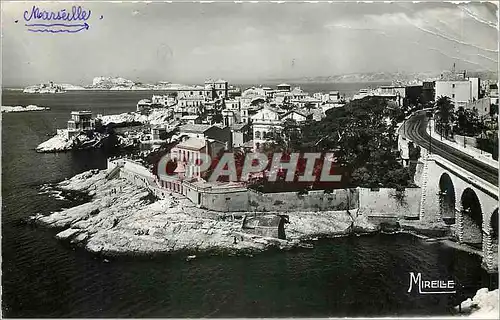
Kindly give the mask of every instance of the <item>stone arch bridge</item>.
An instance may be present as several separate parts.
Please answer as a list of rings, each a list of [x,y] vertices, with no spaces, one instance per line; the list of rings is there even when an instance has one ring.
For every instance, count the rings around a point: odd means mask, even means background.
[[[482,252],[483,266],[486,270],[494,272],[498,271],[498,186],[484,180],[464,169],[436,154],[430,154],[422,148],[423,154],[417,167],[416,183],[422,187],[422,193],[419,216],[421,221],[432,222],[443,222],[451,226],[454,231],[459,243],[473,247]]]

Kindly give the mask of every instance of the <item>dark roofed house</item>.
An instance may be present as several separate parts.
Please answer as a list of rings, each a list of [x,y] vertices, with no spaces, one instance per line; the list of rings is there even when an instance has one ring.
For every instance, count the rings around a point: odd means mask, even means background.
[[[179,134],[184,134],[188,136],[193,138],[208,139],[214,139],[226,143],[228,151],[230,150],[232,145],[232,137],[231,128],[228,127],[223,129],[213,125],[203,124],[186,124],[179,127]]]

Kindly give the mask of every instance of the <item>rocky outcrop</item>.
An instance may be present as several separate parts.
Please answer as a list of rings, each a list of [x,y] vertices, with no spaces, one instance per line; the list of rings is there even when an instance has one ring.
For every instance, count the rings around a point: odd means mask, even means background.
[[[56,236],[60,239],[64,239],[84,247],[91,252],[110,254],[143,254],[159,252],[188,251],[260,251],[270,247],[289,248],[299,245],[300,241],[320,236],[331,237],[351,234],[355,231],[363,233],[377,231],[376,227],[361,216],[357,216],[344,211],[306,212],[292,212],[287,214],[289,223],[285,224],[286,240],[273,236],[248,232],[241,228],[244,214],[252,215],[256,213],[234,214],[223,214],[199,208],[182,196],[170,193],[160,200],[152,199],[149,190],[138,187],[121,178],[106,179],[107,171],[91,170],[57,184],[58,189],[87,193],[92,197],[91,201],[45,216],[37,215],[32,219],[44,225],[63,229]]]
[[[87,192],[94,197],[90,202],[44,216],[35,216],[36,222],[49,226],[64,229],[56,235],[58,239],[65,239],[83,246],[89,251],[107,254],[142,254],[158,252],[227,250],[232,251],[246,250],[257,251],[276,245],[283,247],[290,246],[290,242],[253,235],[247,235],[241,232],[241,220],[225,218],[213,212],[198,208],[185,198],[174,195],[152,202],[149,191],[132,185],[126,180],[118,178],[107,180],[105,171],[92,170],[81,174],[60,183],[57,188]]]
[[[68,138],[67,131],[65,130],[58,130],[57,134],[48,140],[40,144],[36,148],[36,152],[57,152],[80,149],[96,148],[101,146],[105,139],[109,138],[109,135],[96,132],[82,132],[72,137]]]
[[[467,315],[471,318],[476,319],[498,319],[499,315],[499,290],[497,289],[490,291],[486,288],[480,288],[477,292],[473,299],[469,298],[461,303],[460,307],[458,306],[455,307],[456,311],[459,311]]]
[[[48,107],[42,107],[34,105],[30,105],[26,106],[1,106],[1,113],[22,112],[41,111],[50,110],[50,108]]]

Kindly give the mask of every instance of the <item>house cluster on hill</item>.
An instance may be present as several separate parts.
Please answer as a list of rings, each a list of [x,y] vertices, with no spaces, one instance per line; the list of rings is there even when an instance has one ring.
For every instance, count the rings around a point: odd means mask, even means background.
[[[473,110],[477,111],[480,117],[490,114],[492,108],[498,108],[498,86],[496,82],[494,83],[477,77],[469,76],[466,71],[457,72],[453,71],[452,72],[444,73],[437,79],[430,81],[424,81],[420,83],[403,86],[403,85],[382,86],[374,89],[361,89],[352,99],[361,99],[368,96],[373,96],[386,98],[395,101],[399,106],[408,107],[419,105],[425,105],[436,100],[440,97],[449,97],[456,110],[461,106],[467,110]]]
[[[231,86],[224,80],[206,80],[204,86],[181,86],[173,87],[161,95],[155,95],[150,99],[140,100],[137,104],[137,113],[147,114],[159,109],[167,113],[167,122],[151,126],[151,140],[160,141],[171,132],[175,130],[176,134],[171,136],[168,142],[176,140],[180,143],[175,147],[176,153],[189,155],[193,152],[220,149],[212,145],[224,146],[225,150],[231,151],[237,149],[257,151],[268,141],[272,139],[271,132],[279,131],[289,118],[299,124],[305,121],[318,121],[325,117],[325,113],[328,109],[343,106],[345,101],[337,90],[326,93],[318,92],[311,95],[298,87],[293,88],[290,84],[279,84],[275,88],[267,87],[250,87],[243,91],[238,88]]]

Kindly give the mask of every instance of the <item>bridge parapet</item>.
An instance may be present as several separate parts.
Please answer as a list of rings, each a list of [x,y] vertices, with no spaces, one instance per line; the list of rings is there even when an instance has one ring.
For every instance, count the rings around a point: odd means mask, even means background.
[[[494,219],[498,219],[493,213],[498,210],[498,186],[491,183],[473,174],[465,169],[438,155],[429,153],[428,150],[422,149],[420,162],[423,169],[419,178],[422,191],[420,219],[429,222],[442,222],[446,219],[444,215],[452,212],[455,222],[451,227],[460,243],[482,246],[483,266],[490,271],[494,271],[498,269],[496,256],[498,236],[498,230],[494,230]]]
[[[451,162],[436,154],[427,155],[427,159],[435,162],[444,168],[451,171],[460,178],[466,182],[478,188],[483,190],[498,200],[498,187],[487,181],[481,178],[480,178],[459,166]]]

